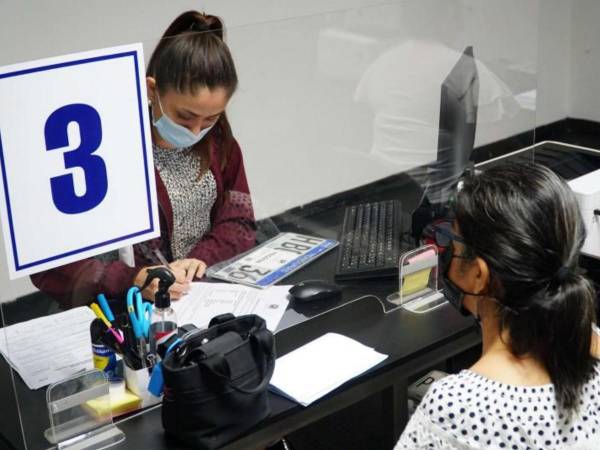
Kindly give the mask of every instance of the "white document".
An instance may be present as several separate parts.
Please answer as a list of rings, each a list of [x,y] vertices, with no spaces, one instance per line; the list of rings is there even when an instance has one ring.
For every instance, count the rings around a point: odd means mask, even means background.
[[[62,380],[79,372],[93,369],[93,359],[90,332],[90,324],[96,316],[89,307],[80,307],[67,311],[9,326],[0,330],[0,351],[9,363],[19,374],[30,389],[36,389]]]
[[[386,359],[388,356],[377,352],[371,348],[345,336],[334,333],[328,333],[311,342],[277,359],[273,376],[271,380],[271,389],[305,406],[310,404],[349,380],[363,373]]]
[[[179,300],[171,302],[177,316],[179,326],[191,323],[202,328],[207,327],[211,319],[219,314],[230,313],[236,315],[255,314],[265,319],[267,327],[271,332],[275,331],[289,303],[288,296],[289,286],[272,286],[266,289],[258,289],[245,286],[227,283],[192,283],[190,292]]]

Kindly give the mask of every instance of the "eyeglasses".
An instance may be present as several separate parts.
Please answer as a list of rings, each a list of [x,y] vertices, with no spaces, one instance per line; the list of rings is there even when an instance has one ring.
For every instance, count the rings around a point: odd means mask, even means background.
[[[453,242],[455,241],[465,245],[465,242],[463,238],[452,231],[452,222],[446,220],[438,221],[431,224],[426,227],[423,232],[423,240],[428,244],[436,245],[439,254],[444,254],[450,249],[452,256],[461,257],[460,255],[453,255]]]

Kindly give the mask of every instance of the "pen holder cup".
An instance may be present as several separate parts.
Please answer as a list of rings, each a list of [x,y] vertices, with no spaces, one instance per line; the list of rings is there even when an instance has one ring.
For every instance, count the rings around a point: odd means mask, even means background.
[[[125,364],[124,365],[124,374],[127,388],[134,394],[141,398],[142,401],[141,406],[143,408],[157,404],[161,402],[162,398],[154,395],[148,391],[148,387],[150,379],[150,374],[149,369],[145,368],[136,370],[132,369]]]

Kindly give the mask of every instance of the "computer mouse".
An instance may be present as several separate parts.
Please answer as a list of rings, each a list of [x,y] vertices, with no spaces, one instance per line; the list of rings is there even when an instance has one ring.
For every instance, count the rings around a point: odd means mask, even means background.
[[[332,299],[341,296],[341,287],[333,283],[321,280],[307,280],[299,283],[290,288],[289,293],[295,301],[303,303],[317,300]]]

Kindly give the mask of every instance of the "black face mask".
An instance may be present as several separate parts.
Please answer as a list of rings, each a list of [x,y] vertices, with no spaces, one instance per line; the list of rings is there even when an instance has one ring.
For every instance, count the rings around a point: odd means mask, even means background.
[[[463,305],[464,301],[464,297],[466,293],[462,290],[448,278],[446,273],[443,273],[441,279],[442,287],[442,291],[445,297],[452,306],[456,309],[464,316],[470,316],[471,314]]]
[[[463,238],[453,232],[451,221],[442,221],[442,222],[432,225],[427,232],[427,238],[432,241],[438,248],[439,256],[439,263],[438,272],[442,287],[442,292],[451,305],[457,309],[463,316],[470,316],[471,314],[464,306],[464,295],[482,296],[484,294],[478,293],[473,293],[464,291],[449,279],[448,275],[451,263],[453,258],[470,259],[462,255],[456,255],[454,252],[454,241],[461,242],[464,246],[466,244]]]
[[[442,291],[445,297],[452,306],[459,311],[462,315],[467,317],[473,314],[464,307],[464,296],[467,295],[480,296],[483,294],[476,293],[472,293],[464,291],[448,278],[448,274],[451,262],[453,258],[459,256],[453,255],[453,247],[451,246],[442,254],[441,261],[441,277]]]

